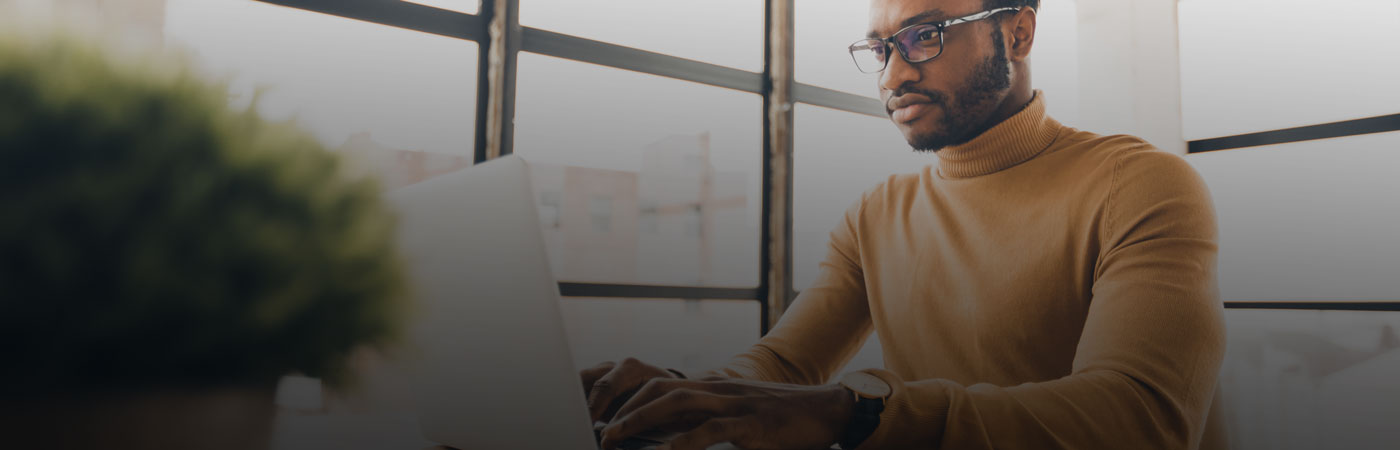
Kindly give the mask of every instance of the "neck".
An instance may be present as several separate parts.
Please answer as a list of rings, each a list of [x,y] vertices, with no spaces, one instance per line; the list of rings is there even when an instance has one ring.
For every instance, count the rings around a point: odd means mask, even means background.
[[[1004,122],[1023,110],[1034,99],[1034,92],[1024,78],[1016,81],[1007,96],[1001,103],[991,118],[987,127],[988,129]]]
[[[1046,115],[1044,101],[1033,93],[1030,100],[1026,102],[1012,114],[998,122],[981,135],[961,145],[947,147],[939,151],[938,173],[944,178],[968,178],[991,174],[1010,168],[1037,156],[1054,142],[1062,126]]]

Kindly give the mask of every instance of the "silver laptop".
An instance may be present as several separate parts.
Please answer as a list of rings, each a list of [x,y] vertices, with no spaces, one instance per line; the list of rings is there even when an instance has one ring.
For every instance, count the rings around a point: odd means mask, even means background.
[[[399,190],[391,196],[401,215],[400,242],[410,267],[416,314],[409,331],[416,351],[414,370],[420,427],[428,440],[459,449],[517,448],[522,449],[596,449],[595,429],[589,419],[581,381],[570,354],[563,325],[558,288],[550,270],[526,162],[512,155]]]

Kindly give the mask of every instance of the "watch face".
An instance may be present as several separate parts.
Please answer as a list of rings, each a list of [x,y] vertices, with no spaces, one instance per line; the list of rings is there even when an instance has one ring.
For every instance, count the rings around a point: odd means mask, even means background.
[[[850,389],[862,397],[871,398],[887,398],[892,394],[892,390],[888,384],[877,376],[864,372],[852,372],[842,377],[840,384]]]

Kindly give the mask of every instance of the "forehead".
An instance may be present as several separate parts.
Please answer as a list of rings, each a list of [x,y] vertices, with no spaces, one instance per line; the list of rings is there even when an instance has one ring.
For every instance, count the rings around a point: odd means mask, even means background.
[[[928,17],[921,21],[945,20],[951,18],[976,13],[982,9],[983,0],[870,0],[869,21],[868,31],[879,36],[888,36],[906,25],[908,20],[919,15],[932,12],[936,15]]]

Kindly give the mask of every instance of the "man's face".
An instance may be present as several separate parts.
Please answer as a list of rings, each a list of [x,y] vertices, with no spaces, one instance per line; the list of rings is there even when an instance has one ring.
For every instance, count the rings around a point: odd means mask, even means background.
[[[879,74],[879,87],[889,115],[911,146],[920,151],[936,151],[945,147],[964,143],[986,131],[994,113],[1010,91],[1010,67],[998,25],[1012,13],[1003,13],[991,19],[953,26],[944,30],[942,55],[928,62],[910,64],[894,50],[884,71]],[[943,21],[984,11],[982,0],[871,0],[870,31],[876,38],[885,38],[911,24]]]

